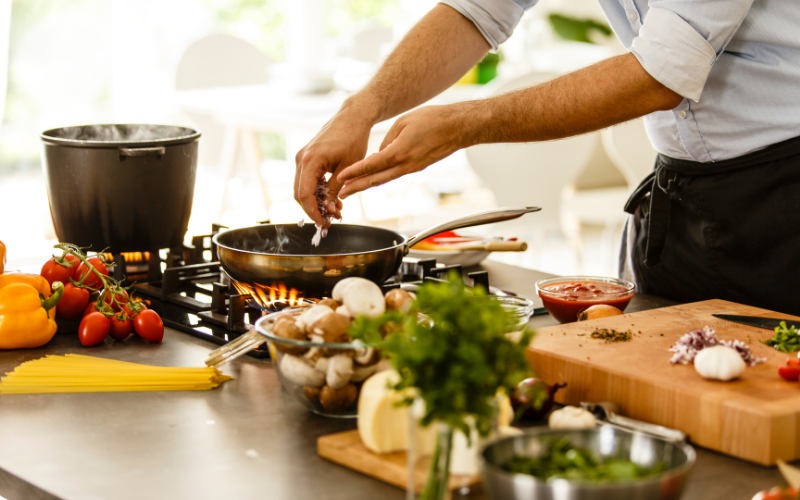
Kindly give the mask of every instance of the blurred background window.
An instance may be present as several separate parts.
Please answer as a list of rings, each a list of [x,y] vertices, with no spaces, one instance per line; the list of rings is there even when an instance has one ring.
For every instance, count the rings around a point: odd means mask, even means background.
[[[347,96],[368,81],[384,57],[420,17],[436,4],[436,0],[70,0],[0,0],[0,83],[7,82],[0,132],[0,237],[8,244],[10,259],[38,259],[55,241],[40,162],[40,132],[60,126],[103,123],[155,123],[194,126],[203,132],[193,213],[188,235],[207,233],[213,221],[237,227],[268,219],[279,222],[297,221],[304,215],[293,200],[294,156]],[[435,102],[448,103],[492,95],[513,79],[557,75],[595,62],[622,50],[614,38],[605,36],[602,14],[595,0],[543,0],[525,17],[499,56],[493,54]],[[526,254],[496,257],[557,273],[591,272],[614,275],[614,248],[621,221],[618,212],[606,219],[584,221],[573,199],[584,190],[611,189],[626,190],[630,182],[607,156],[598,135],[591,141],[589,159],[579,167],[548,210],[555,215],[540,225],[532,215],[527,226],[498,226],[497,231],[511,232],[534,243]],[[380,225],[411,232],[453,216],[509,203],[504,193],[481,180],[481,165],[471,165],[467,154],[459,152],[423,172],[366,192],[346,203],[345,221]],[[181,80],[181,64],[201,41],[212,39],[238,46],[255,64],[237,80],[236,70],[216,64],[197,64]],[[255,90],[229,91],[204,111],[187,104],[210,87],[227,87],[249,84]],[[580,250],[593,226],[605,249],[601,256]],[[529,172],[527,165],[516,167],[542,184],[551,165],[542,164]],[[391,123],[379,125],[370,140],[370,150],[375,151]],[[515,158],[511,148],[500,153],[497,162]],[[270,101],[282,105],[282,111],[271,113]],[[235,107],[254,108],[248,118]],[[4,64],[7,43],[8,65]]]

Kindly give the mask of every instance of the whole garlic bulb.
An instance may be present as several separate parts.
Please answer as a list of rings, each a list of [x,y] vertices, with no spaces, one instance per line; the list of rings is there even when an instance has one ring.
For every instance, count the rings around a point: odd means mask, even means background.
[[[594,415],[590,412],[581,408],[570,406],[565,407],[554,411],[549,415],[548,424],[551,429],[590,429],[596,427],[596,420]]]
[[[727,346],[720,345],[703,349],[697,354],[694,360],[694,366],[696,370],[703,378],[724,381],[728,381],[739,377],[745,370],[745,363],[737,351]]]

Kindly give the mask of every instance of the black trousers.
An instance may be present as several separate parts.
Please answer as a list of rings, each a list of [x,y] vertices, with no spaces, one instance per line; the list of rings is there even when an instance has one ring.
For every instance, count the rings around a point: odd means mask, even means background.
[[[633,215],[623,236],[621,267],[628,251],[633,251],[629,264],[640,292],[688,302],[719,298],[800,316],[800,138],[794,138],[739,158],[708,164],[677,160],[659,154],[654,172],[646,179],[629,200],[626,210]],[[636,236],[629,250],[627,233],[636,230]]]

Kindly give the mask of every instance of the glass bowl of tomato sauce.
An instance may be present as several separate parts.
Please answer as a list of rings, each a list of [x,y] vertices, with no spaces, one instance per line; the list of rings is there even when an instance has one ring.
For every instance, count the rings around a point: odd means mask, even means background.
[[[571,276],[541,280],[536,283],[537,292],[548,312],[561,323],[575,322],[579,313],[592,306],[602,304],[614,306],[623,312],[634,295],[635,284],[615,278],[584,276]]]

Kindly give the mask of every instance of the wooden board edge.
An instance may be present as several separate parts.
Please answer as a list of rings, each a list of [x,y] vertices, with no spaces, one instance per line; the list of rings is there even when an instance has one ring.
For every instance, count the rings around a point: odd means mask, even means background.
[[[354,436],[360,441],[357,430],[351,430],[317,437],[317,452],[319,456],[336,464],[404,490],[407,488],[406,478],[408,473],[407,466],[398,464],[384,459],[379,455],[372,452],[360,445],[363,449],[358,452],[371,454],[375,459],[374,468],[368,468],[359,463],[352,455],[348,456],[336,443],[346,440],[352,441]],[[453,491],[468,487],[472,493],[482,492],[482,484],[480,475],[472,476],[451,474],[448,483],[449,490]],[[415,485],[416,492],[420,493],[424,485],[424,481],[419,481]],[[415,477],[419,477],[419,468]],[[396,452],[404,455],[406,452]],[[402,480],[396,479],[402,476]]]

